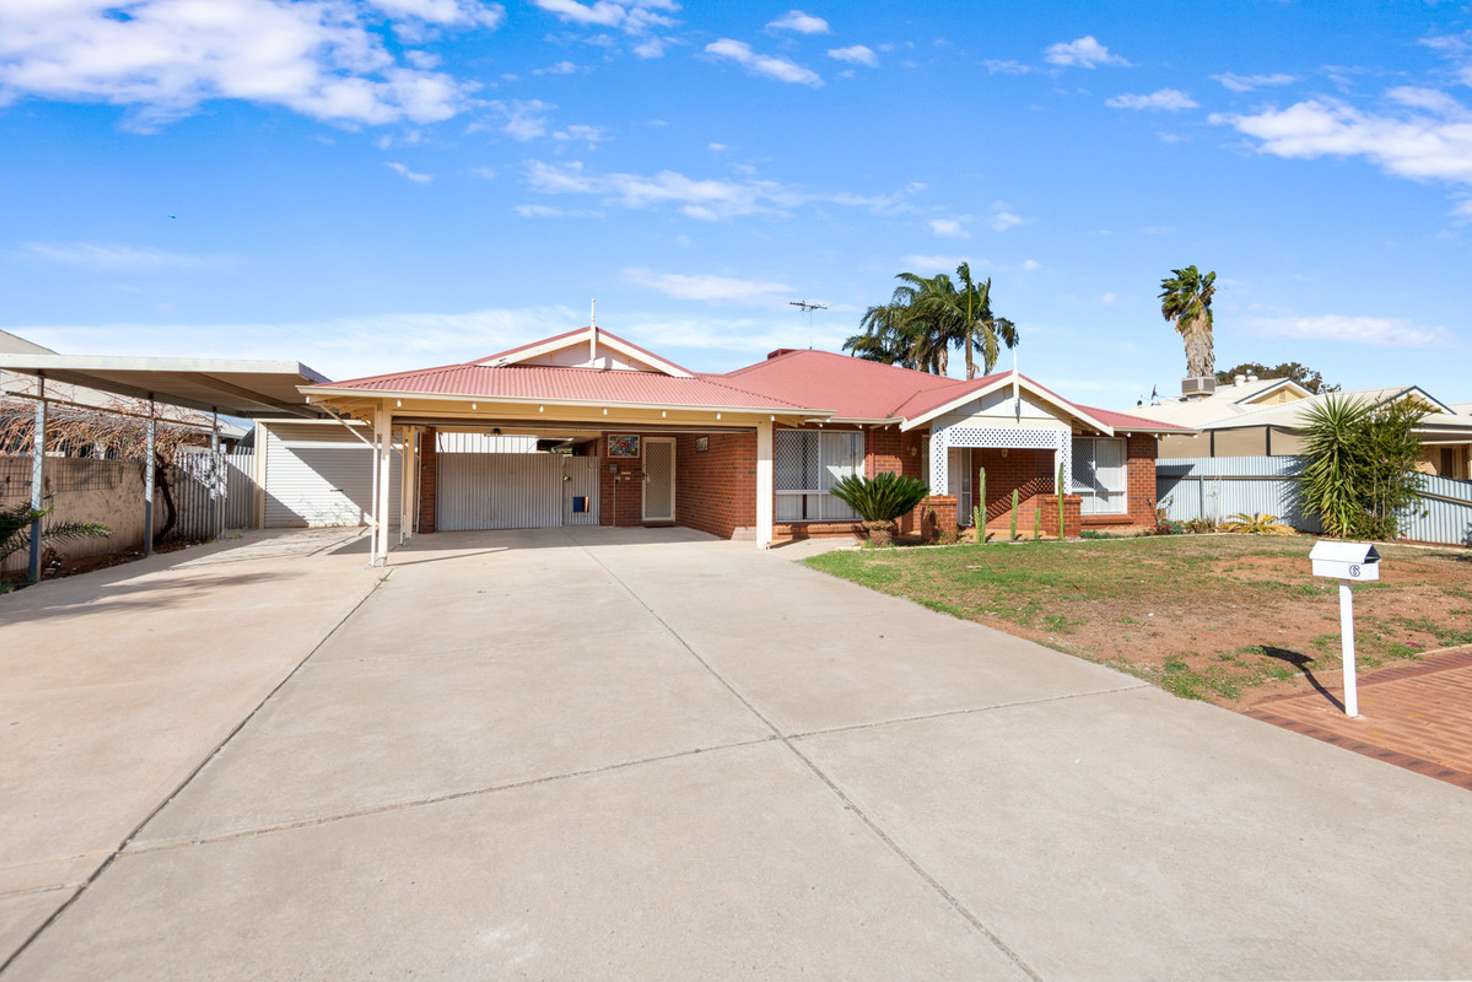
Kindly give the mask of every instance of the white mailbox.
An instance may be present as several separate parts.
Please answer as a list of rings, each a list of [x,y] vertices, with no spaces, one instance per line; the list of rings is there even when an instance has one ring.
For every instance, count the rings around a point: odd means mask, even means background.
[[[1313,575],[1352,581],[1375,581],[1379,579],[1379,554],[1371,544],[1363,543],[1319,541],[1314,546],[1310,554]]]

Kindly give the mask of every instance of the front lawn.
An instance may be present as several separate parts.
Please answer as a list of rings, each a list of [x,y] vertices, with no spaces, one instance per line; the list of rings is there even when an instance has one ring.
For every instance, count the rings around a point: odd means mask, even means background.
[[[1268,687],[1285,688],[1339,667],[1338,604],[1336,583],[1311,577],[1307,555],[1314,539],[1223,535],[1183,536],[1104,540],[833,551],[806,560],[811,567],[964,618],[975,620],[1076,655],[1119,667],[1182,696],[1231,703],[1257,699]],[[1358,665],[1367,670],[1432,649],[1472,642],[1472,552],[1383,546],[1382,581],[1356,586]]]

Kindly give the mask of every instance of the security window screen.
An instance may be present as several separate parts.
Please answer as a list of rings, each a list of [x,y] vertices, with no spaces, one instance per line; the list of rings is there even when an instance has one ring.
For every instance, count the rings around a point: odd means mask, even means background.
[[[863,435],[859,432],[832,432],[817,430],[778,430],[775,436],[775,461],[777,500],[776,520],[786,522],[827,521],[851,521],[859,518],[854,511],[831,494],[832,486],[846,477],[863,473]]]

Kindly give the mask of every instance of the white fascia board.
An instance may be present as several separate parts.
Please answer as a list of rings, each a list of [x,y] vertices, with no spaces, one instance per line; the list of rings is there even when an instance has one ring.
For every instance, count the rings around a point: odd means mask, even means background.
[[[533,346],[521,349],[506,355],[483,360],[473,363],[479,366],[502,366],[518,363],[528,359],[576,345],[588,341],[592,332],[592,328],[585,328],[573,334],[548,340]]]
[[[901,424],[900,431],[909,431],[947,413],[1000,389],[1010,387],[1014,380],[1012,375],[1008,375],[980,389],[973,390],[949,402],[928,411]],[[1094,418],[1077,407],[1065,402],[1032,384],[1026,377],[1016,375],[1017,386],[1040,400],[1070,416],[1087,424],[1105,435],[1114,436],[1114,428]]]
[[[640,350],[607,333],[600,332],[598,339],[599,344],[610,348],[628,357],[658,369],[662,372],[674,377],[687,378],[695,377],[690,373],[654,355]]]
[[[1296,391],[1304,397],[1312,397],[1314,394],[1299,383],[1289,378],[1278,380],[1277,384],[1269,385],[1233,401],[1233,405],[1244,405],[1285,388],[1290,388]]]
[[[591,327],[567,336],[557,338],[492,359],[476,362],[476,365],[498,367],[519,363],[547,354],[588,343],[594,333]],[[654,355],[640,350],[603,331],[597,333],[597,345],[611,349],[673,377],[692,378],[692,374]]]
[[[832,417],[833,410],[799,407],[759,407],[732,405],[691,405],[672,403],[646,403],[600,400],[582,400],[562,398],[527,397],[486,394],[474,395],[338,388],[330,386],[301,386],[303,394],[312,397],[325,396],[383,401],[389,399],[411,401],[485,402],[524,405],[563,406],[689,411],[694,412],[726,412],[762,415],[794,416],[799,415],[821,417],[825,420]]]

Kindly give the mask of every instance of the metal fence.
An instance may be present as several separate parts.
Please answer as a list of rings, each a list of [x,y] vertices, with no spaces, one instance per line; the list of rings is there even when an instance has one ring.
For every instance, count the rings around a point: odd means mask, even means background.
[[[181,454],[171,472],[170,483],[177,515],[176,524],[168,539],[198,540],[212,538],[218,530],[250,528],[254,526],[254,458],[252,453],[221,454],[217,457],[209,452]]]
[[[1170,520],[1188,521],[1202,518],[1217,522],[1239,513],[1276,515],[1286,523],[1306,532],[1321,531],[1317,518],[1303,515],[1297,485],[1305,462],[1298,456],[1163,458],[1156,465],[1157,499]],[[1472,482],[1427,475],[1423,481],[1421,503],[1401,514],[1401,534],[1406,540],[1472,546]]]

